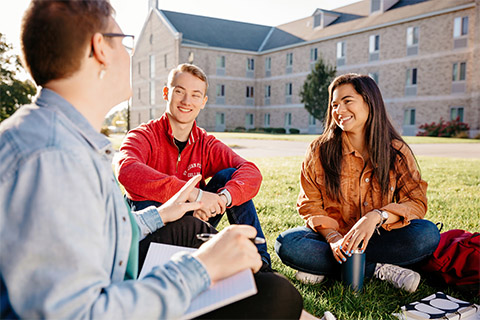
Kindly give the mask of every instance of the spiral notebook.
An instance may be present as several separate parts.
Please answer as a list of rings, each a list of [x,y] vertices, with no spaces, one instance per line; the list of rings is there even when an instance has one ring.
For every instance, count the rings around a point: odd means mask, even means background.
[[[407,320],[414,319],[460,319],[464,320],[469,319],[480,319],[480,306],[472,303],[454,298],[442,292],[438,292],[418,301],[402,306],[402,310],[403,314],[397,316],[398,318]]]
[[[216,282],[207,289],[192,300],[190,305],[182,319],[191,319],[229,304],[253,295],[257,293],[256,285],[251,270],[248,269],[222,280]],[[198,249],[155,243],[151,243],[139,277],[142,278],[146,275],[156,266],[162,265],[169,261],[173,254],[182,251],[192,252]]]

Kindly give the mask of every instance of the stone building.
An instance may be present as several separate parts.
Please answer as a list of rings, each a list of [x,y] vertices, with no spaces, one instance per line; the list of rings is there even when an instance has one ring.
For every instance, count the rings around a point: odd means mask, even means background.
[[[188,62],[201,66],[209,78],[208,103],[197,119],[198,125],[209,131],[224,131],[239,127],[252,128],[270,127],[297,128],[303,133],[320,133],[323,125],[309,115],[301,101],[299,93],[316,60],[322,58],[326,63],[337,66],[337,74],[352,72],[368,74],[379,84],[390,115],[398,129],[405,135],[415,135],[420,124],[459,117],[470,125],[470,136],[480,133],[480,0],[364,0],[330,11],[318,8],[311,16],[274,27],[161,10],[152,6],[137,43],[132,65],[133,97],[130,115],[131,128],[163,114],[166,106],[161,92],[170,69],[181,63]]]

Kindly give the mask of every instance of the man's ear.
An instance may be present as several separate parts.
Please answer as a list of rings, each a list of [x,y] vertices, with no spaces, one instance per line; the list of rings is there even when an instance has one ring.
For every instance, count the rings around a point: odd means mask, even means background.
[[[205,109],[204,108],[208,100],[208,96],[205,96],[202,107],[201,108],[201,109]]]
[[[107,44],[103,35],[99,33],[95,33],[93,37],[92,38],[92,44],[91,49],[93,52],[93,57],[98,60],[101,65],[108,66],[108,62],[106,48]]]
[[[169,89],[167,86],[164,86],[163,91],[163,99],[166,101],[168,101],[168,97]]]

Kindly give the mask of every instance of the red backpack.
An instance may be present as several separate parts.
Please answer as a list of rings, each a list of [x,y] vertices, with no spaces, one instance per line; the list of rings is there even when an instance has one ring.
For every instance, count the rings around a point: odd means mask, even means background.
[[[443,279],[446,284],[456,286],[460,289],[464,289],[470,291],[476,291],[480,296],[480,233],[476,232],[473,234],[464,230],[455,229],[441,233],[439,245],[433,254],[422,268],[423,271],[431,273],[434,277]]]

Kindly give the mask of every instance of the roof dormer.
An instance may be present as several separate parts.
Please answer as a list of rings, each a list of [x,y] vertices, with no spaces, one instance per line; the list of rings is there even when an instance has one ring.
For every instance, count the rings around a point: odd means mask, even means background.
[[[399,0],[370,0],[370,14],[382,13],[385,12],[397,3],[398,3]]]
[[[321,9],[316,9],[312,16],[313,16],[313,28],[324,28],[331,24],[333,22],[338,18],[340,17],[340,13],[332,11],[329,11]]]

